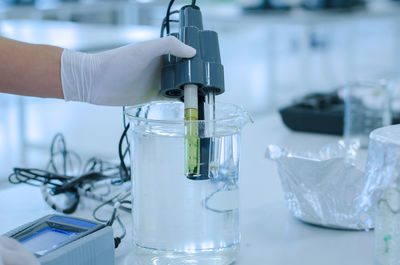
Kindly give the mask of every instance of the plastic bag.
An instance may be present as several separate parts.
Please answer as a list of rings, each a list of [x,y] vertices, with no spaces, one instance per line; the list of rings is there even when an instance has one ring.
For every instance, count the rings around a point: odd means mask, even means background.
[[[319,152],[297,153],[275,145],[268,146],[266,154],[267,158],[274,161],[277,167],[285,195],[286,202],[290,212],[297,218],[305,222],[332,228],[347,229],[354,229],[359,230],[372,228],[371,215],[367,210],[367,215],[360,218],[359,214],[360,198],[366,179],[362,170],[358,169],[355,165],[355,158],[359,145],[356,141],[346,146],[343,140],[339,142],[325,146]]]

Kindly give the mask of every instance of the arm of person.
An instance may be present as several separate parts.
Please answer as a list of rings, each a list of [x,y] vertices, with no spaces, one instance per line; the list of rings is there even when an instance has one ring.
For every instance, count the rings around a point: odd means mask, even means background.
[[[0,38],[0,92],[23,95],[30,96],[60,98],[64,98],[63,93],[61,79],[61,57],[63,49],[52,46],[28,44],[1,37]]]
[[[0,37],[0,92],[37,97],[63,98],[69,101],[85,102],[98,105],[123,106],[136,104],[147,101],[158,94],[160,81],[161,55],[168,54],[183,58],[191,58],[196,54],[196,50],[186,45],[173,36],[167,37],[125,46],[111,50],[93,54],[83,53],[52,46],[28,44]]]

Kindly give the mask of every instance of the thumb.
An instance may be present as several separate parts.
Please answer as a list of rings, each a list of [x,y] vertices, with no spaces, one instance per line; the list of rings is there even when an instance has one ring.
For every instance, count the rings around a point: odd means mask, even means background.
[[[168,36],[163,38],[162,38],[158,41],[160,41],[160,45],[162,45],[162,49],[160,49],[161,54],[160,55],[170,54],[178,57],[185,58],[191,58],[195,56],[197,51],[193,48],[185,44],[173,36]]]

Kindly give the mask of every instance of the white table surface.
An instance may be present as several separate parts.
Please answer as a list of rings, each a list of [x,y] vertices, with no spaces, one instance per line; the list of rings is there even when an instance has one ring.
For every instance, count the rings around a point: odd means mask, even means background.
[[[159,32],[158,28],[145,26],[120,26],[110,25],[88,24],[70,22],[56,21],[32,20],[0,20],[0,36],[36,44],[45,44],[59,46],[65,48],[82,51],[96,51],[114,48],[128,44],[149,40],[159,37]]]
[[[285,128],[277,114],[258,117],[255,123],[244,129],[242,137],[241,170],[241,230],[242,234],[241,253],[235,265],[262,265],[266,264],[277,265],[290,265],[294,264],[315,265],[361,264],[366,265],[373,264],[373,232],[366,232],[344,231],[321,228],[302,223],[291,217],[286,208],[278,175],[273,163],[263,157],[268,144],[280,144],[299,150],[317,147],[338,140],[338,137],[304,133],[294,133]],[[0,235],[20,225],[53,212],[44,202],[41,197],[39,189],[24,185],[18,185],[0,191]],[[116,254],[116,264],[128,264],[127,257],[130,252],[131,231],[129,214],[122,213],[123,222],[128,225],[128,235],[121,245]],[[91,217],[92,202],[86,200],[75,215],[87,218]]]

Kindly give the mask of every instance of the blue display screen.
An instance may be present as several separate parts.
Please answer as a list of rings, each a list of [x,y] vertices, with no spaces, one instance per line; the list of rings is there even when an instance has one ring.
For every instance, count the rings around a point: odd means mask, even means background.
[[[24,245],[25,248],[38,255],[43,255],[59,247],[65,243],[79,236],[79,233],[67,231],[49,227],[43,229],[19,241]]]

